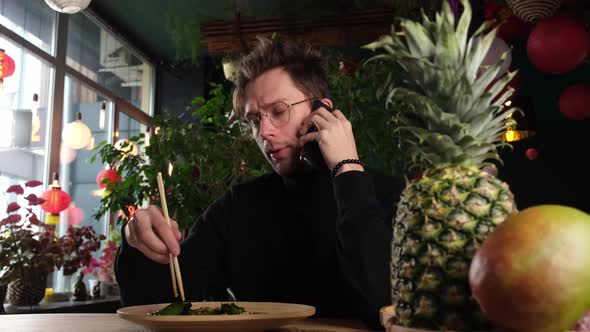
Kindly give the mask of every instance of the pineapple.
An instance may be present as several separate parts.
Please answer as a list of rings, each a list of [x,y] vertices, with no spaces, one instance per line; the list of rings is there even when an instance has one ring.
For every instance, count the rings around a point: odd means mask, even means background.
[[[421,178],[408,181],[398,205],[393,227],[391,271],[392,302],[396,311],[395,325],[434,330],[473,331],[490,329],[469,291],[468,271],[475,252],[490,232],[516,210],[514,198],[507,184],[481,169],[493,160],[501,162],[497,149],[505,144],[501,139],[507,119],[515,109],[504,108],[504,102],[513,94],[513,89],[503,90],[516,72],[508,73],[498,80],[494,80],[507,56],[492,66],[482,68],[481,64],[496,34],[496,30],[490,30],[490,22],[486,22],[468,38],[472,10],[468,0],[461,0],[465,10],[457,23],[448,3],[444,0],[442,11],[432,20],[424,15],[422,24],[408,20],[401,20],[401,33],[395,31],[366,46],[369,50],[384,49],[384,53],[373,56],[369,61],[379,60],[388,67],[389,75],[383,84],[382,92],[386,95],[386,107],[393,111],[393,120],[408,145],[412,163],[424,170]]]

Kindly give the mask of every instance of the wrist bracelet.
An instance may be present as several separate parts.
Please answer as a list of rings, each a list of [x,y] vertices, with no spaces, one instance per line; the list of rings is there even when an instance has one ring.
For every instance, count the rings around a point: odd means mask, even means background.
[[[335,177],[338,170],[345,164],[356,164],[361,165],[365,170],[366,168],[366,167],[365,163],[357,159],[345,159],[336,164],[336,165],[331,171],[331,177],[333,178]]]

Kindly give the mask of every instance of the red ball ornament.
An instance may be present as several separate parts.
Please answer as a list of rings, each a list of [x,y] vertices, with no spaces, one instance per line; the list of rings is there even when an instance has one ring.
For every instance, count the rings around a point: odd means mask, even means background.
[[[15,63],[13,59],[9,56],[7,55],[3,49],[0,49],[0,79],[2,79],[10,76],[14,73],[15,69]]]
[[[562,17],[552,17],[537,24],[531,32],[527,44],[527,50],[528,56],[533,65],[539,70],[545,73],[560,74],[570,71],[577,67],[584,59],[587,56],[590,44],[589,36],[583,25],[570,18]]]
[[[108,184],[112,182],[112,183],[121,182],[121,177],[117,175],[117,171],[112,169],[104,169],[106,170],[101,170],[98,174],[96,178],[96,182],[100,189],[101,188],[106,188]],[[104,178],[110,180],[108,181],[103,183]]]
[[[499,26],[498,31],[498,37],[508,42],[511,42],[519,40],[524,40],[529,34],[533,27],[532,23],[525,22],[513,15],[511,15]]]
[[[576,84],[567,88],[560,94],[559,101],[559,111],[567,118],[575,120],[582,120],[590,117],[590,84]]]
[[[534,148],[528,148],[525,153],[527,158],[530,160],[534,160],[538,158],[538,151]]]

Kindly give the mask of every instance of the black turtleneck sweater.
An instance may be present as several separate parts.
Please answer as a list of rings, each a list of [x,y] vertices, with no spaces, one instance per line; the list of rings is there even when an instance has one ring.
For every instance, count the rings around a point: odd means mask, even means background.
[[[272,173],[233,187],[213,203],[198,219],[181,245],[179,260],[187,300],[228,300],[227,287],[232,289],[238,301],[265,301],[307,304],[316,307],[316,316],[359,318],[375,329],[379,327],[378,311],[383,306],[390,304],[390,279],[389,264],[392,229],[391,225],[395,204],[399,198],[403,184],[398,180],[371,172],[349,171],[331,179],[328,172],[316,173],[287,178]],[[151,261],[123,239],[116,261],[115,270],[124,306],[173,301],[169,271],[169,267]]]

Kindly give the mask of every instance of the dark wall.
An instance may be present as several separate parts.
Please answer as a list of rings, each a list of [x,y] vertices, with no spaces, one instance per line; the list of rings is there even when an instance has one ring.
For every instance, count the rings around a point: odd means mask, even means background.
[[[201,96],[206,97],[210,90],[210,82],[219,83],[225,82],[221,66],[221,59],[203,56],[195,64],[189,63],[173,65],[167,64],[157,66],[155,110],[156,115],[164,113],[171,113],[183,118],[189,119],[193,108],[191,102],[195,97]]]
[[[509,184],[516,197],[518,208],[522,209],[532,205],[545,204],[557,204],[566,205],[590,212],[590,178],[587,158],[590,151],[590,120],[577,121],[566,118],[559,112],[558,105],[559,96],[562,90],[575,83],[590,83],[590,66],[587,62],[573,71],[562,75],[552,75],[539,72],[529,62],[524,43],[516,44],[513,53],[513,64],[520,69],[521,79],[521,93],[531,99],[532,107],[526,111],[531,113],[536,131],[535,136],[513,144],[514,150],[503,150],[502,155],[505,164],[499,168],[499,176]],[[537,148],[539,155],[536,160],[528,160],[524,152],[531,147]]]

